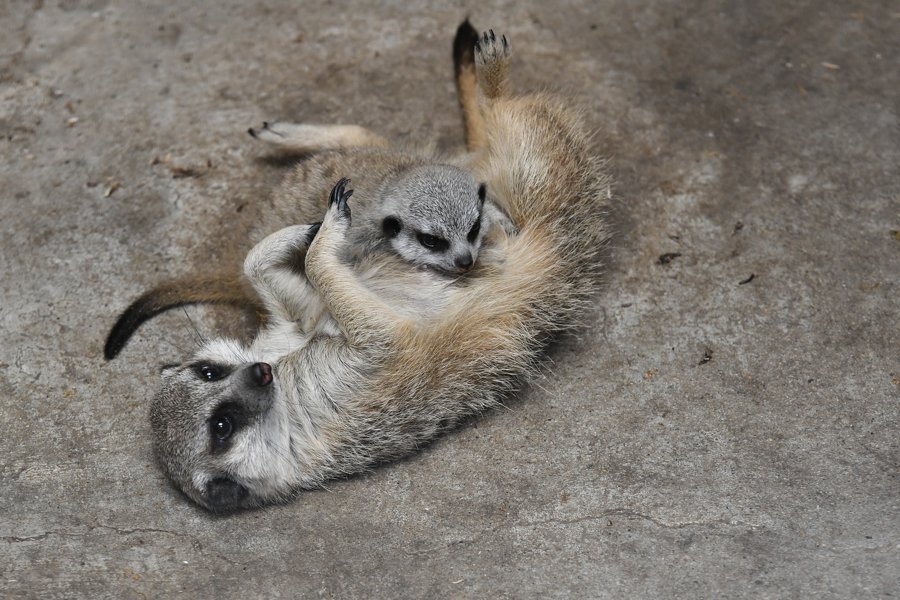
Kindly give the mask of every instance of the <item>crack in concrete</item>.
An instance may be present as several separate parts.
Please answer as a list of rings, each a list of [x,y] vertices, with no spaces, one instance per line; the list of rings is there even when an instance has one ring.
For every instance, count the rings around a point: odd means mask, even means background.
[[[19,543],[43,540],[52,535],[75,537],[84,535],[80,533],[73,533],[60,530],[53,530],[30,536],[6,536],[0,537],[4,542],[11,543]]]
[[[199,553],[204,551],[204,547],[200,540],[194,536],[171,530],[147,527],[125,528],[99,523],[95,525],[85,525],[86,531],[52,530],[29,536],[2,536],[0,540],[11,544],[41,541],[50,536],[73,537],[83,537],[96,529],[109,530],[121,535],[131,535],[137,533],[157,533],[169,535],[189,541],[194,550]],[[233,566],[246,566],[246,564],[235,560],[218,552],[211,551],[212,555]]]
[[[169,530],[150,528],[134,528],[132,529],[120,528],[108,525],[99,524],[97,525],[86,525],[87,531],[56,530],[52,530],[29,536],[6,536],[0,537],[4,541],[10,543],[17,543],[39,541],[53,535],[65,537],[82,537],[88,535],[93,529],[107,529],[125,535],[144,532],[151,533],[162,533],[180,537],[182,534]]]
[[[669,523],[654,517],[628,509],[613,509],[596,515],[588,515],[581,517],[569,519],[554,518],[537,521],[529,521],[500,525],[483,530],[476,537],[452,541],[446,544],[406,553],[411,556],[419,556],[441,550],[445,550],[463,544],[470,544],[478,541],[487,534],[492,534],[503,529],[510,529],[518,527],[536,527],[549,524],[555,524],[568,525],[591,521],[595,521],[617,517],[631,518],[648,521],[662,528],[669,529],[681,529],[689,527],[720,526],[739,527],[748,528],[753,530],[765,527],[759,524],[740,522],[735,522],[723,519],[718,519],[706,521],[692,521]]]
[[[670,529],[680,529],[688,527],[696,527],[721,525],[737,527],[744,527],[756,529],[764,526],[752,523],[738,522],[722,519],[703,521],[690,521],[670,523],[651,516],[628,509],[614,509],[597,515],[589,515],[573,519],[560,519],[554,518],[541,521],[525,522],[520,525],[527,526],[536,526],[553,523],[566,524],[573,524],[586,521],[598,520],[611,517],[628,517],[651,522],[660,527]]]

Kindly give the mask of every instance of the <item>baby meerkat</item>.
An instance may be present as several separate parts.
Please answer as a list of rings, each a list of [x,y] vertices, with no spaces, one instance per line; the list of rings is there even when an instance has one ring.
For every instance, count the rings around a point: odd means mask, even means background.
[[[487,196],[486,183],[478,184],[470,171],[451,164],[423,160],[411,161],[407,159],[387,173],[372,173],[363,169],[343,173],[353,180],[356,188],[353,223],[348,240],[347,255],[357,259],[375,252],[392,251],[412,264],[453,276],[464,274],[472,268],[477,258],[484,234],[493,226],[498,225],[511,234],[515,234],[515,225]],[[388,145],[380,137],[358,127],[314,125],[264,122],[262,129],[249,129],[251,136],[292,152],[319,152],[336,148],[378,148]],[[371,150],[369,158],[393,161],[389,153]]]
[[[479,38],[467,21],[457,31],[457,45],[474,47],[473,53],[457,53],[457,81],[465,117],[467,143],[471,152],[458,163],[487,184],[494,198],[519,228],[516,236],[498,230],[496,242],[484,252],[465,285],[453,285],[429,271],[418,270],[394,253],[374,253],[354,266],[341,258],[352,232],[352,203],[343,182],[312,193],[331,172],[345,174],[359,168],[381,181],[423,159],[401,154],[336,151],[330,159],[298,169],[278,193],[294,199],[267,215],[283,224],[305,222],[296,216],[317,211],[322,190],[328,197],[328,209],[321,225],[292,225],[266,237],[247,256],[243,272],[271,317],[250,346],[223,339],[209,341],[185,364],[164,370],[162,385],[151,403],[151,421],[157,457],[172,481],[196,502],[212,510],[227,510],[285,500],[330,478],[359,472],[378,462],[408,454],[465,417],[496,404],[532,374],[548,336],[575,324],[597,290],[601,249],[608,238],[603,211],[610,184],[591,148],[579,117],[562,100],[546,94],[511,96],[506,78],[510,44],[490,32]],[[426,316],[417,313],[418,297],[438,306]],[[324,133],[340,140],[347,130]],[[307,323],[310,313],[323,316]]]

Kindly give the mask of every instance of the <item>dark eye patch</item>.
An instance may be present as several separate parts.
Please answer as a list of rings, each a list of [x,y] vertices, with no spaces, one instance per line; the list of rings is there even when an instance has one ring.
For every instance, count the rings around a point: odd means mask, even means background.
[[[449,248],[449,243],[448,241],[430,234],[420,232],[416,235],[418,240],[421,245],[430,250],[435,252],[444,251]]]
[[[225,402],[218,407],[213,414],[207,421],[209,432],[210,440],[213,452],[222,452],[226,450],[230,439],[246,422],[245,416],[240,406],[232,402]]]
[[[468,234],[467,238],[470,243],[473,243],[477,238],[480,231],[480,225],[481,219],[479,218],[474,224]]]

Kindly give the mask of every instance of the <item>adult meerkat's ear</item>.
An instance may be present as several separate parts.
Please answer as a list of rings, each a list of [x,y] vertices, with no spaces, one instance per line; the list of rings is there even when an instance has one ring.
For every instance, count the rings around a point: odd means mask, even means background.
[[[478,196],[482,204],[483,204],[486,198],[486,183],[481,183],[478,188]]]

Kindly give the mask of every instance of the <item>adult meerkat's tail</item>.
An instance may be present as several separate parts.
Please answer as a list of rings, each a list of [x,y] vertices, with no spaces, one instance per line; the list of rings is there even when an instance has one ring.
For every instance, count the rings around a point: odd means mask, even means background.
[[[466,146],[468,150],[473,151],[483,147],[485,143],[484,123],[478,104],[477,78],[475,66],[475,47],[478,42],[479,34],[467,19],[458,27],[453,44],[453,57],[458,98],[463,115]]]
[[[104,349],[104,356],[108,361],[116,357],[139,326],[148,320],[170,309],[193,304],[212,304],[231,305],[259,312],[263,310],[260,301],[247,280],[242,275],[214,275],[209,277],[197,276],[186,277],[166,282],[143,294],[130,305],[120,316],[108,335]]]

